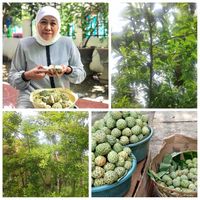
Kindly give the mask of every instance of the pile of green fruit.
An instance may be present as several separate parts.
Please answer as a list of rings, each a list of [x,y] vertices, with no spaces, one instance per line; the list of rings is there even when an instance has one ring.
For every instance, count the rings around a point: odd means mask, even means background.
[[[131,148],[124,146],[131,143],[135,143],[141,140],[150,133],[148,126],[147,128],[148,120],[147,116],[142,114],[138,112],[134,112],[124,111],[123,112],[117,111],[111,111],[106,113],[106,114],[102,119],[95,121],[92,127],[92,182],[92,186],[96,187],[107,184],[112,184],[120,179],[126,175],[127,171],[131,168],[132,164],[132,153]]]
[[[167,188],[175,190],[175,191],[187,193],[188,192],[197,192],[197,153],[195,152],[184,152],[182,153],[176,153],[170,154],[165,156],[163,160],[160,164],[158,172],[156,173],[150,170],[149,175],[160,185]],[[180,159],[183,158],[184,156],[184,159]]]
[[[116,143],[112,145],[109,144],[111,143],[106,142],[104,143],[99,143],[92,154],[92,186],[97,187],[97,186],[101,186],[107,184],[112,184],[116,182],[126,175],[127,171],[132,167],[132,163],[131,150],[129,147],[124,147]]]
[[[97,133],[95,134],[101,133],[104,135],[110,135],[106,137],[117,139],[120,144],[122,145],[126,145],[136,143],[144,139],[145,138],[150,134],[150,130],[148,126],[148,116],[144,115],[139,112],[129,111],[110,111],[105,115],[103,119],[98,120],[94,122],[94,124],[92,128],[92,133]]]

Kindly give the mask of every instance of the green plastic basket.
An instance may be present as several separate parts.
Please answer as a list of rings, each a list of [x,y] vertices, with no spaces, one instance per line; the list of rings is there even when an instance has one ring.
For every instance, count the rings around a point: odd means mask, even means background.
[[[131,185],[131,179],[132,175],[136,169],[137,163],[136,159],[134,155],[132,155],[133,159],[132,166],[131,168],[125,176],[118,181],[113,184],[109,185],[105,185],[96,187],[92,187],[92,197],[121,197],[125,195],[128,191]]]

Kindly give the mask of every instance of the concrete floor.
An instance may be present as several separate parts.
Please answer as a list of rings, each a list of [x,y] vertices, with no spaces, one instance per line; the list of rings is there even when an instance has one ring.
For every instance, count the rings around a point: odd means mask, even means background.
[[[150,125],[153,129],[154,130],[154,134],[150,142],[150,146],[151,156],[154,157],[159,151],[163,143],[163,139],[170,136],[174,134],[180,134],[197,139],[197,112],[195,111],[157,111],[155,112],[150,113]]]

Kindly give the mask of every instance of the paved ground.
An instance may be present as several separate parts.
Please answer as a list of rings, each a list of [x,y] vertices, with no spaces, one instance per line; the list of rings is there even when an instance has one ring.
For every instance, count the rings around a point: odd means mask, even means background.
[[[154,130],[154,134],[151,140],[150,145],[150,149],[152,157],[154,157],[159,151],[162,145],[163,141],[164,138],[174,134],[180,134],[188,136],[193,138],[197,138],[197,112],[195,111],[155,111],[157,112],[152,112],[150,115],[150,123]]]
[[[89,76],[87,76],[85,80],[80,84],[76,85],[75,84],[71,84],[71,89],[74,93],[78,94],[78,95],[80,98],[91,99],[98,101],[105,102],[103,103],[108,103],[108,83],[106,82],[102,82],[102,81],[98,79],[93,79],[95,78],[91,75]]]

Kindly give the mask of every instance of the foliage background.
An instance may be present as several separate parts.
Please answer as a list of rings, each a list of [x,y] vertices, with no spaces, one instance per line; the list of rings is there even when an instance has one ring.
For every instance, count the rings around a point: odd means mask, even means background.
[[[88,196],[88,112],[52,112],[39,112],[35,115],[25,116],[17,112],[4,112],[3,115],[3,196],[6,197],[84,197]]]
[[[197,108],[197,28],[196,3],[164,3],[160,4],[156,3],[128,3],[121,15],[121,19],[124,20],[123,32],[112,32],[112,56],[116,62],[114,70],[117,72],[112,74],[112,108],[135,108],[139,107],[158,108]]]

